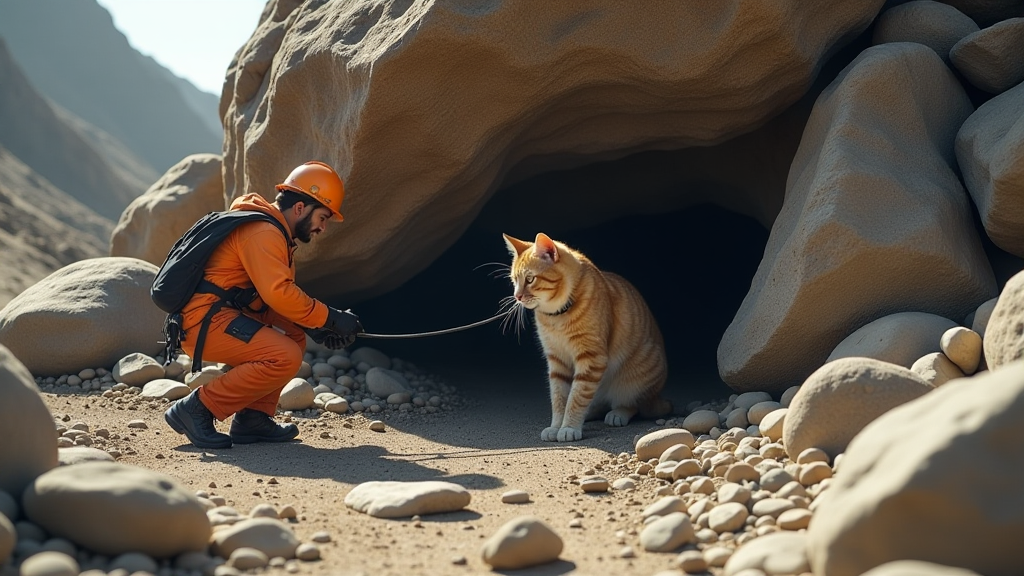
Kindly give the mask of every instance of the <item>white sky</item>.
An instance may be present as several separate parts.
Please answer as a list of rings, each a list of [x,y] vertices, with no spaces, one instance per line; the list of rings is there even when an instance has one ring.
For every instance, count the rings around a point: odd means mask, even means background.
[[[112,16],[115,27],[121,31],[136,50],[151,57],[177,75],[190,81],[199,89],[219,96],[227,68],[234,55],[255,30],[266,0],[97,0]]]

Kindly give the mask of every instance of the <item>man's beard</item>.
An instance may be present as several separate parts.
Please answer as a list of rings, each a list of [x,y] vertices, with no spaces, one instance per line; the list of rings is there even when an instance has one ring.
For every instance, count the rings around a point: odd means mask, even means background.
[[[312,229],[312,221],[313,211],[310,211],[310,213],[296,224],[295,239],[303,243],[309,243],[312,237],[311,233]]]

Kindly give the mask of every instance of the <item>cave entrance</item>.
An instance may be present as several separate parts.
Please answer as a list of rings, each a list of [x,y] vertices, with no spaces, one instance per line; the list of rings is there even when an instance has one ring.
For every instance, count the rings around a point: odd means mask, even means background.
[[[580,227],[576,219],[554,215],[523,220],[522,215],[501,216],[508,198],[541,176],[499,192],[470,228],[430,266],[392,292],[355,305],[369,332],[390,334],[426,331],[467,324],[495,314],[501,299],[511,293],[511,285],[492,263],[509,264],[510,258],[500,232],[531,240],[539,230],[585,253],[599,268],[619,274],[631,281],[645,297],[658,322],[665,339],[670,371],[667,393],[679,412],[689,401],[722,399],[731,392],[718,378],[716,354],[718,343],[748,290],[767,243],[768,230],[755,219],[708,203],[659,213],[623,215]],[[529,317],[525,328],[518,334],[495,323],[450,335],[420,339],[359,341],[410,361],[448,379],[465,382],[491,374],[503,381],[522,381],[525,393],[546,395],[546,367]]]

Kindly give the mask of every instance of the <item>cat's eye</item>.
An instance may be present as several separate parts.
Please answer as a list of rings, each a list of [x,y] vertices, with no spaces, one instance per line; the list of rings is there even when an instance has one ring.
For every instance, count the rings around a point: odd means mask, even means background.
[[[533,283],[535,279],[535,277],[531,275],[527,275],[525,279],[525,283],[528,284],[528,285]]]

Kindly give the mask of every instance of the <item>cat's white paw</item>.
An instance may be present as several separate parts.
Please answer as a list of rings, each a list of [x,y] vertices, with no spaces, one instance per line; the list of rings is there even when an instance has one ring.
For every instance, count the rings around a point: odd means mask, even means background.
[[[543,429],[541,433],[541,437],[543,441],[553,442],[559,440],[558,436],[559,428],[555,427],[548,427]]]
[[[562,442],[568,442],[577,441],[582,439],[582,429],[577,429],[568,427],[564,427],[557,430],[557,441]]]
[[[616,409],[607,413],[605,417],[605,423],[609,426],[619,427],[626,426],[629,422],[632,415],[627,411]]]

